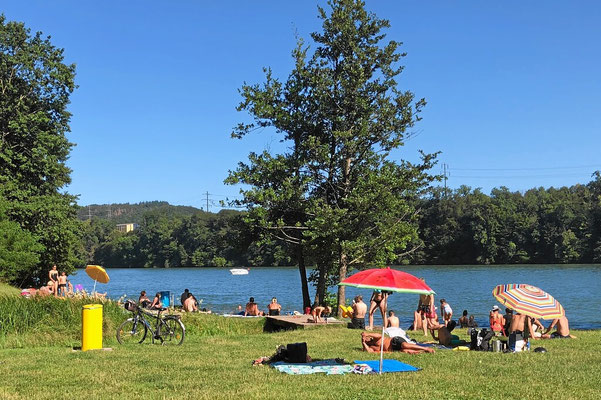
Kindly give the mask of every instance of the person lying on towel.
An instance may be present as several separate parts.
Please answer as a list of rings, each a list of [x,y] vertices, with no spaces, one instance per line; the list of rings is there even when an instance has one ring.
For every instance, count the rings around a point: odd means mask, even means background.
[[[406,336],[402,336],[384,337],[383,350],[385,352],[399,351],[404,353],[413,354],[423,353],[424,352],[433,353],[436,351],[432,348],[420,346],[414,343]],[[362,346],[365,351],[373,353],[380,352],[382,338],[382,334],[367,332],[362,332],[361,336],[362,340]]]

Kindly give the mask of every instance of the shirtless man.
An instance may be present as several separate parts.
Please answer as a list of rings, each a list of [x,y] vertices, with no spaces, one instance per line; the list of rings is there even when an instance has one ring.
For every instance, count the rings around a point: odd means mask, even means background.
[[[65,272],[62,272],[58,279],[58,294],[63,297],[66,297],[67,281],[67,276]]]
[[[392,338],[384,337],[383,350],[385,352],[399,351],[410,354],[416,354],[425,352],[430,353],[436,352],[433,348],[423,347],[410,342],[400,336],[396,336]],[[382,335],[377,333],[362,332],[361,336],[362,340],[362,346],[364,350],[371,353],[380,352]]]
[[[352,326],[356,329],[365,329],[365,316],[367,312],[367,305],[363,301],[363,296],[359,295],[355,297],[355,301],[352,307],[353,311],[353,315],[351,320]]]
[[[244,316],[257,316],[259,315],[259,311],[258,306],[254,301],[254,297],[250,297],[249,301],[246,305],[245,309]]]
[[[533,333],[531,318],[523,314],[518,313],[514,313],[512,319],[510,326],[508,335],[509,337],[508,342],[510,351],[519,352],[527,349],[528,339],[524,335],[524,330],[527,325],[528,332]]]
[[[400,323],[398,317],[396,317],[394,311],[392,310],[391,309],[388,313],[388,320],[387,327],[399,327],[400,325]]]
[[[567,317],[563,316],[560,318],[554,319],[549,326],[545,331],[541,337],[541,338],[545,339],[550,338],[550,339],[561,338],[577,338],[570,334],[569,325]],[[548,332],[550,332],[557,325],[557,330],[549,335]]]
[[[311,314],[313,318],[313,323],[323,322],[322,318],[321,317],[323,313],[328,314],[332,313],[331,312],[331,308],[328,306],[318,306],[314,307]]]

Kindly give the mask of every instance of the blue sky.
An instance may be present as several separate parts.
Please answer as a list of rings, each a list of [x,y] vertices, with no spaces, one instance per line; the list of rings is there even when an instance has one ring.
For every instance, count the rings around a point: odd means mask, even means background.
[[[73,115],[69,139],[76,144],[68,163],[73,170],[69,192],[80,196],[79,205],[164,200],[177,204],[204,207],[208,191],[211,211],[217,211],[217,201],[238,195],[239,188],[223,185],[224,178],[251,151],[279,148],[278,137],[267,130],[237,141],[229,137],[233,126],[249,117],[234,110],[240,100],[238,89],[244,82],[259,83],[263,80],[262,66],[270,66],[276,75],[285,79],[292,67],[290,52],[296,43],[295,34],[308,39],[311,32],[321,29],[315,6],[324,1],[123,1],[109,0],[100,2],[7,0],[0,7],[8,20],[22,21],[31,29],[51,36],[53,44],[65,49],[66,60],[77,64],[77,85],[70,108]],[[594,1],[506,1],[502,2],[434,1],[367,1],[367,9],[392,22],[387,38],[404,42],[402,50],[407,52],[399,86],[428,101],[415,135],[393,157],[416,161],[418,148],[428,152],[442,151],[439,161],[448,165],[450,188],[465,184],[489,192],[493,187],[506,186],[512,190],[589,183],[592,171],[601,170],[601,51],[601,3]]]

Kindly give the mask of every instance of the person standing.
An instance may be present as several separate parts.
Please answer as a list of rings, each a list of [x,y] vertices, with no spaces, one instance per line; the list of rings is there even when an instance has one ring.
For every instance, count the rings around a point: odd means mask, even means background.
[[[49,272],[49,278],[51,283],[52,281],[52,293],[53,291],[55,297],[58,297],[58,283],[59,273],[56,265],[53,265],[53,266]]]
[[[354,329],[365,329],[365,316],[367,312],[367,305],[363,301],[363,296],[359,295],[355,297],[354,302],[352,306],[353,311],[353,315],[351,319],[351,323]]]
[[[441,306],[441,311],[440,309],[442,319],[445,326],[447,326],[450,321],[451,321],[453,313],[453,311],[449,304],[448,304],[444,298],[440,300]]]
[[[417,310],[420,314],[422,322],[422,328],[425,336],[427,336],[427,330],[429,329],[429,325],[438,325],[438,321],[435,321],[438,317],[436,313],[434,301],[434,294],[427,295],[423,294],[420,297]],[[425,282],[425,279],[421,278],[420,279]]]
[[[388,292],[387,291],[375,290],[372,294],[370,301],[369,316],[369,325],[368,330],[373,330],[373,315],[376,309],[379,308],[382,315],[383,322],[383,326],[387,326],[387,316],[386,312]]]
[[[67,283],[67,276],[65,272],[62,272],[58,279],[58,294],[62,297],[66,297]]]

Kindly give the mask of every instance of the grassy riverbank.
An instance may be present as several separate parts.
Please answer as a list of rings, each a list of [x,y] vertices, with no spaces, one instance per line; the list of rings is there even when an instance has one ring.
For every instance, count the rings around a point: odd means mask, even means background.
[[[207,315],[194,315],[185,319],[189,334],[181,347],[171,348],[148,344],[125,346],[116,345],[112,331],[105,331],[105,346],[113,347],[112,351],[73,352],[72,345],[79,344],[79,327],[53,326],[51,321],[45,320],[44,334],[32,343],[13,340],[18,331],[3,332],[4,348],[0,350],[0,399],[79,397],[84,398],[134,398],[223,399],[227,398],[254,399],[304,398],[351,399],[423,398],[436,399],[504,399],[508,398],[533,399],[543,397],[574,399],[598,398],[598,384],[601,380],[601,342],[597,331],[578,331],[578,340],[537,341],[534,346],[544,345],[548,350],[547,354],[533,353],[515,354],[439,351],[434,354],[415,355],[393,354],[386,355],[422,368],[420,372],[377,376],[287,376],[267,367],[251,367],[251,361],[260,356],[272,354],[278,344],[306,341],[313,358],[376,359],[377,355],[361,352],[359,332],[341,328],[319,329],[262,334],[261,319],[243,320]],[[105,315],[105,326],[115,326],[119,310]],[[59,341],[48,331],[61,330],[69,337]],[[64,303],[69,303],[62,300],[49,300]]]

